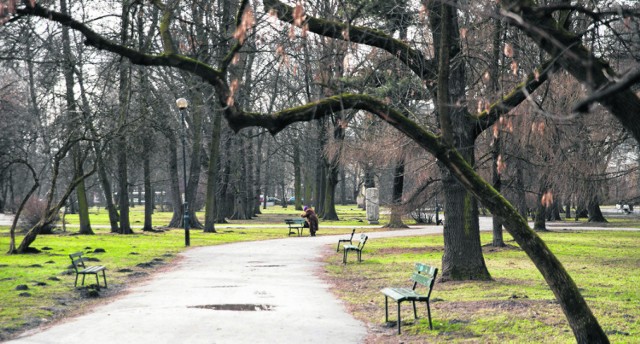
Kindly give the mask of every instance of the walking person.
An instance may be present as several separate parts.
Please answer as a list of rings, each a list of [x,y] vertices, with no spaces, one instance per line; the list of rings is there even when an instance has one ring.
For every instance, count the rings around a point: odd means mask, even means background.
[[[301,217],[305,218],[309,228],[311,236],[315,237],[318,230],[318,218],[316,214],[312,208],[308,206],[304,206],[303,211]]]

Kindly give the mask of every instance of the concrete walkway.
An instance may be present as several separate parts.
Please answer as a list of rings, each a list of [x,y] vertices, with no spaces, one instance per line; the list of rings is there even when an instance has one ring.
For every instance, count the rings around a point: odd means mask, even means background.
[[[173,343],[333,343],[362,343],[367,333],[366,327],[347,313],[343,304],[330,293],[327,286],[313,273],[322,267],[319,259],[326,250],[335,250],[338,236],[301,237],[196,248],[180,254],[185,257],[172,270],[157,275],[143,284],[132,288],[124,295],[85,314],[44,330],[34,330],[9,343]],[[393,236],[421,235],[442,232],[441,226],[369,234],[371,239]],[[232,308],[232,310],[216,310],[215,307]],[[248,306],[251,310],[238,310]]]

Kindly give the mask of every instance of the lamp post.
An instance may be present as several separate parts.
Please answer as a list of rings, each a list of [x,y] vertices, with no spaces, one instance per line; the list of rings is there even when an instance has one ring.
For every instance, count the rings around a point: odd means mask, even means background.
[[[186,129],[185,112],[188,106],[188,101],[184,98],[180,98],[176,100],[176,104],[179,109],[181,113],[182,127],[183,131],[182,136],[183,164],[183,176],[184,188],[183,211],[183,220],[185,235],[185,246],[190,246],[189,220],[189,211],[186,192],[187,192],[186,152]]]

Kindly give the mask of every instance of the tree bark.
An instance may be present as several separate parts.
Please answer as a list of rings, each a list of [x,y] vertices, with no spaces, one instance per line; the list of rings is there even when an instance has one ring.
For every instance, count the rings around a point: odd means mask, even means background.
[[[222,116],[220,112],[214,110],[211,131],[211,136],[209,150],[209,163],[207,173],[207,179],[205,207],[205,219],[204,232],[209,233],[215,233],[216,231],[215,227],[217,208],[217,197],[219,169],[219,150],[221,131],[221,120]]]
[[[404,184],[405,162],[403,157],[397,161],[395,165],[393,178],[392,199],[392,204],[390,218],[389,223],[383,227],[392,228],[408,228],[407,224],[403,224],[402,217],[403,212],[402,203]]]
[[[62,26],[62,45],[64,58],[63,67],[66,90],[66,98],[67,114],[71,133],[76,137],[79,129],[83,127],[82,122],[78,120],[82,117],[78,115],[75,97],[74,86],[74,58],[71,52],[71,46],[68,26]],[[89,215],[85,184],[82,180],[77,186],[76,191],[76,195],[78,202],[79,223],[80,225],[79,234],[92,235],[94,234],[91,227]],[[77,175],[83,175],[83,161],[80,144],[76,144],[72,152],[74,167],[77,171]],[[60,8],[61,12],[68,15],[67,3],[66,0],[60,0]]]
[[[475,159],[473,149],[475,143],[474,126],[467,118],[465,95],[465,73],[463,64],[458,64],[450,69],[451,60],[461,54],[456,9],[444,2],[435,1],[430,3],[430,22],[438,58],[437,101],[437,110],[442,136],[445,142],[456,147],[468,163],[472,165]],[[461,186],[449,169],[442,169],[447,220],[444,226],[444,253],[442,259],[442,280],[487,280],[491,279],[483,258],[480,239],[477,200]]]
[[[293,152],[294,188],[295,210],[302,211],[302,190],[301,186],[302,180],[300,149],[297,139],[294,139]]]
[[[608,222],[605,218],[599,206],[599,201],[597,196],[593,196],[595,197],[592,197],[588,204],[587,210],[589,215],[588,222],[604,223]]]
[[[129,63],[123,59],[119,65],[119,110],[117,146],[118,198],[120,221],[120,234],[133,234],[130,224],[129,212],[128,177],[128,159],[127,155],[128,145],[127,138],[128,132],[127,127],[130,97],[129,98],[130,86],[130,81],[129,77],[130,67]],[[127,32],[129,24],[129,0],[124,0],[122,10],[120,39],[121,37],[121,44],[125,44],[128,40],[128,36]]]

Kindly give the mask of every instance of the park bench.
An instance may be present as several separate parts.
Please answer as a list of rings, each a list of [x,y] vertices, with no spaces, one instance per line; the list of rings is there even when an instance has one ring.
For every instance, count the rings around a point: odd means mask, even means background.
[[[285,222],[288,226],[288,231],[289,229],[288,235],[297,234],[298,236],[302,236],[304,225],[306,221],[304,219],[300,218],[298,219],[285,219]]]
[[[424,301],[427,305],[428,317],[430,329],[433,329],[430,310],[430,296],[437,274],[438,269],[430,266],[419,263],[415,263],[415,270],[411,276],[411,280],[414,282],[412,288],[385,288],[380,291],[385,295],[385,322],[388,322],[388,298],[391,298],[397,302],[398,320],[397,318],[398,330],[399,335],[401,332],[401,303],[405,301],[411,301],[413,305],[414,319],[418,319],[416,309],[416,301],[420,302]],[[428,289],[426,294],[421,294],[415,291],[415,290],[418,285],[422,285]]]
[[[351,235],[348,239],[346,238],[340,239],[338,240],[337,251],[335,252],[339,252],[340,244],[343,243],[349,242],[349,244],[353,245],[353,238],[356,230],[357,229],[353,228]]]
[[[106,272],[105,273],[106,267],[104,266],[85,266],[82,252],[77,252],[69,255],[71,259],[73,267],[75,271],[76,275],[74,286],[78,287],[77,286],[78,279],[79,275],[82,275],[82,285],[84,285],[86,275],[95,275],[96,277],[97,288],[100,288],[99,280],[98,276],[99,272],[102,272],[105,288],[107,287]]]
[[[362,251],[365,245],[368,238],[369,237],[365,234],[361,234],[360,239],[358,245],[344,245],[343,248],[343,263],[346,264],[347,260],[348,252],[353,251],[357,253],[357,256],[358,262],[362,262],[361,257]]]

